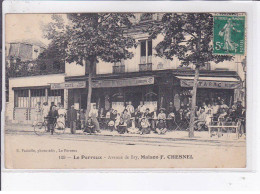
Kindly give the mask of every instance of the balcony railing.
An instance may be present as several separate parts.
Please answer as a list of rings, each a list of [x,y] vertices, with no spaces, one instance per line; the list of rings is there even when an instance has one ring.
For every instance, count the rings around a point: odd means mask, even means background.
[[[140,73],[142,71],[152,71],[152,63],[147,63],[145,64],[139,64],[139,69]]]
[[[119,66],[113,66],[113,73],[125,73],[125,65],[121,65]]]

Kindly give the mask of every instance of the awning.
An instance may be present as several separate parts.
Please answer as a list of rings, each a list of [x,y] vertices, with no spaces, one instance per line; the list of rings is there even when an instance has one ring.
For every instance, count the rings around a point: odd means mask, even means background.
[[[231,89],[242,88],[242,84],[237,78],[231,77],[199,77],[198,86],[198,88],[206,88],[225,89]],[[194,80],[194,76],[176,76],[179,80],[180,78],[180,83],[181,87],[193,87]]]

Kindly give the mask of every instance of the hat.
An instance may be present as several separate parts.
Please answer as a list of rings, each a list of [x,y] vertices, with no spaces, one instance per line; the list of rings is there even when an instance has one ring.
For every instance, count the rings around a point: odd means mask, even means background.
[[[161,108],[158,110],[162,111],[160,110],[164,111],[167,110],[165,108]]]

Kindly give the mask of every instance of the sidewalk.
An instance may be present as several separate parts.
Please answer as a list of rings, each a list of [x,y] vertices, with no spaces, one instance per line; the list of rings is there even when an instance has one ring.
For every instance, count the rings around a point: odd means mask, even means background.
[[[149,134],[139,135],[141,134],[129,134],[131,133],[119,134],[117,131],[101,130],[100,134],[99,132],[94,135],[111,136],[134,137],[155,138],[159,138],[168,139],[168,138],[173,139],[177,139],[198,140],[206,140],[231,141],[246,141],[245,136],[241,137],[238,140],[235,133],[224,133],[222,137],[218,138],[217,136],[210,137],[208,131],[195,131],[194,133],[194,137],[189,139],[188,135],[188,131],[169,131],[165,133],[167,134],[160,135],[152,132]],[[30,132],[34,131],[33,127],[31,125],[21,124],[7,124],[5,128],[6,131]],[[65,132],[66,134],[70,134],[70,129],[66,127]],[[82,134],[84,133],[80,130],[76,130],[76,134]]]

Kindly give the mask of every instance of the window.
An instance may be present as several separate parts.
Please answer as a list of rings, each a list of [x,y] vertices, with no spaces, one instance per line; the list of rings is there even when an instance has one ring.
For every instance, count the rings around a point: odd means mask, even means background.
[[[50,106],[51,102],[54,102],[55,106],[56,105],[59,103],[64,104],[64,90],[62,89],[58,90],[54,90],[48,89],[48,102]]]
[[[152,40],[145,40],[140,42],[141,46],[141,57],[140,64],[143,64],[152,63]]]
[[[145,57],[146,55],[146,41],[142,41],[141,44],[141,57]]]
[[[36,107],[36,105],[39,101],[41,104],[41,105],[45,102],[46,102],[45,90],[44,88],[42,89],[31,89],[31,106],[32,108]]]
[[[119,62],[115,62],[113,68],[113,73],[124,73],[125,71],[125,64],[123,59]]]
[[[56,106],[59,103],[64,104],[64,91],[63,89],[57,90],[51,90],[46,88],[42,88],[40,89],[23,89],[15,90],[14,93],[14,98],[15,96],[14,103],[14,107],[17,108],[35,108],[37,103],[40,102],[41,104],[41,106],[44,102],[48,102],[50,106],[51,101],[52,102],[54,102]],[[46,92],[47,90],[47,94]]]
[[[29,90],[27,89],[23,89],[25,90],[15,90],[14,92],[15,98],[14,103],[14,107],[21,107],[21,108],[25,107],[29,107]]]

